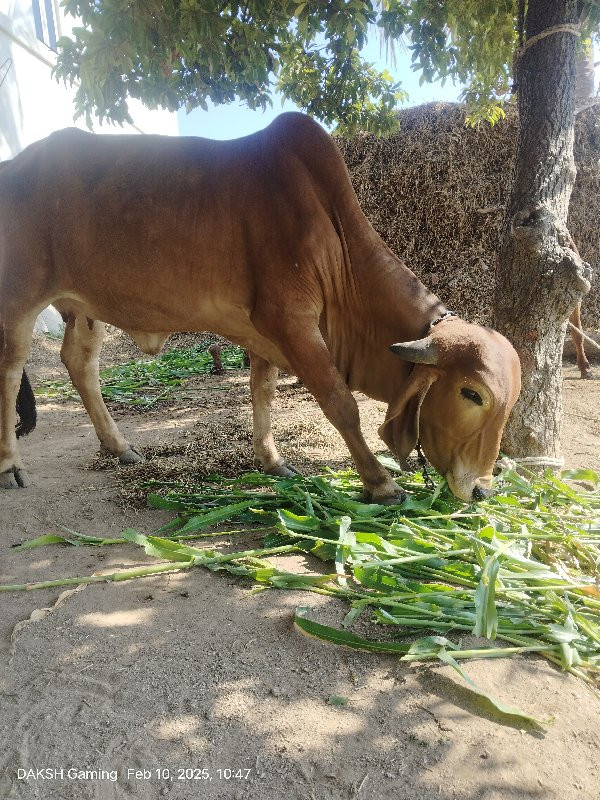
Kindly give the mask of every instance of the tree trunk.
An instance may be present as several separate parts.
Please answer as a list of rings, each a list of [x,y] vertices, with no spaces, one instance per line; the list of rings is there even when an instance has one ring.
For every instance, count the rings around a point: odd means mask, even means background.
[[[555,26],[577,25],[577,0],[529,0],[525,24],[526,41],[516,59],[520,127],[512,179],[512,189],[505,213],[498,263],[495,299],[495,327],[510,339],[520,356],[523,374],[523,388],[505,431],[502,450],[510,456],[540,456],[555,457],[559,456],[562,409],[561,355],[568,317],[590,285],[583,265],[566,227],[568,207],[576,172],[573,153],[575,105],[575,73],[577,37],[569,30],[550,33],[528,44],[528,40]]]

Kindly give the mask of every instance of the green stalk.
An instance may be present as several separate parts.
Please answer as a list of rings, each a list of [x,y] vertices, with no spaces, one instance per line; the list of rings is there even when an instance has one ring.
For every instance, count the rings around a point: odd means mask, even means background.
[[[168,563],[142,567],[104,575],[97,575],[73,577],[25,584],[0,585],[0,592],[19,591],[30,591],[40,589],[53,588],[72,585],[87,584],[105,582],[117,582],[146,577],[170,571],[181,571],[194,566],[193,561],[187,562]]]
[[[530,646],[506,648],[488,648],[465,650],[451,650],[452,659],[459,660],[473,658],[503,658],[509,656],[527,652],[542,652],[548,649],[547,645],[540,645],[536,646]],[[408,654],[402,657],[402,661],[436,660],[438,657],[438,653],[419,653],[417,654]]]
[[[299,552],[304,552],[295,545],[286,545],[277,547],[261,549],[255,549],[236,552],[228,554],[224,554],[212,557],[202,558],[200,563],[204,565],[220,563],[227,563],[236,560],[242,560],[248,558],[286,553]]]
[[[450,551],[440,551],[433,554],[428,554],[387,559],[383,560],[373,561],[364,565],[361,564],[361,568],[365,570],[371,570],[409,563],[424,563],[430,560],[442,558],[450,556],[471,554],[473,550],[469,549]]]

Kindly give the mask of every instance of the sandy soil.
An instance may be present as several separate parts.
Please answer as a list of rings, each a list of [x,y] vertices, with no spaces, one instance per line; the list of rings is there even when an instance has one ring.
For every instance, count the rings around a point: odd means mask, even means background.
[[[199,571],[118,584],[97,584],[62,595],[62,589],[0,594],[0,798],[75,800],[126,798],[189,800],[197,798],[337,800],[341,798],[396,800],[530,798],[565,800],[600,797],[600,703],[583,684],[536,658],[468,663],[468,674],[499,697],[554,723],[543,732],[509,725],[463,687],[449,668],[407,665],[395,659],[337,649],[300,636],[292,627],[294,607],[309,604],[323,620],[340,620],[343,609],[316,595],[271,591],[251,595],[250,586],[234,578]],[[146,562],[139,550],[126,545],[101,549],[52,547],[20,552],[10,547],[29,538],[69,527],[85,533],[114,535],[127,526],[149,533],[170,517],[143,507],[132,484],[160,472],[192,479],[209,465],[236,472],[250,466],[247,373],[239,372],[220,378],[205,376],[186,386],[167,407],[144,413],[118,413],[121,428],[150,455],[148,463],[127,472],[96,456],[97,440],[81,404],[40,401],[38,430],[22,443],[25,460],[34,482],[29,490],[4,493],[1,500],[0,582],[5,584],[87,574]],[[284,454],[300,466],[348,463],[344,447],[306,393],[286,379],[278,396],[275,426]],[[564,454],[568,466],[600,467],[600,380],[580,381],[575,366],[566,364]],[[29,370],[34,381],[58,371],[57,343],[38,339]],[[379,448],[375,431],[383,409],[360,397],[361,412],[373,446]],[[135,352],[116,337],[106,352],[109,361],[126,360]],[[349,698],[345,707],[327,703],[332,694]],[[288,568],[304,569],[297,558]]]

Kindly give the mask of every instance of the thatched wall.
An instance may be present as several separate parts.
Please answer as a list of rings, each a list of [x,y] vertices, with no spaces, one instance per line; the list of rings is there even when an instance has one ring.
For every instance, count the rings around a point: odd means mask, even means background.
[[[349,140],[338,140],[363,210],[388,244],[450,308],[473,322],[491,323],[499,226],[506,197],[517,131],[517,116],[515,110],[494,127],[486,125],[473,129],[464,127],[464,108],[455,104],[433,103],[401,112],[401,129],[387,139],[363,133]],[[592,109],[578,116],[576,141],[577,181],[572,197],[569,226],[583,258],[595,267],[592,289],[584,300],[584,326],[594,329],[600,328],[600,112]]]

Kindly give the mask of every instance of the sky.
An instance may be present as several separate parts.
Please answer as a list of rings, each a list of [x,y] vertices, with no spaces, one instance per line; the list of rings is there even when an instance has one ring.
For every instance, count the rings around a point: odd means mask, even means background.
[[[178,118],[180,134],[200,136],[216,139],[229,139],[247,135],[263,128],[283,111],[298,110],[294,104],[289,102],[282,103],[281,95],[273,95],[273,106],[265,111],[251,110],[241,104],[215,107],[209,104],[209,110],[196,109],[187,115],[184,109],[179,111]],[[397,45],[396,52],[396,65],[385,59],[385,50],[381,50],[378,32],[374,31],[363,51],[363,55],[366,60],[374,63],[381,69],[387,69],[395,81],[401,81],[401,88],[408,92],[410,98],[403,106],[413,106],[432,101],[456,102],[460,91],[461,86],[454,86],[449,80],[443,88],[439,83],[419,86],[419,73],[412,72],[410,53]]]

